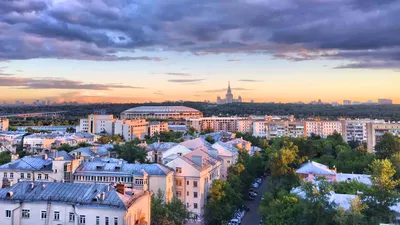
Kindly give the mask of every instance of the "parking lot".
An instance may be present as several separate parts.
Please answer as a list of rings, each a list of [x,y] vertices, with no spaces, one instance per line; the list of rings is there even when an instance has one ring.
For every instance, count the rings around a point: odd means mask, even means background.
[[[258,208],[260,204],[261,200],[261,198],[266,190],[267,190],[267,180],[265,179],[261,185],[257,190],[258,190],[258,196],[252,201],[247,201],[246,203],[250,210],[251,211],[247,212],[242,220],[242,225],[259,225],[260,220],[261,218],[259,214],[258,213]]]

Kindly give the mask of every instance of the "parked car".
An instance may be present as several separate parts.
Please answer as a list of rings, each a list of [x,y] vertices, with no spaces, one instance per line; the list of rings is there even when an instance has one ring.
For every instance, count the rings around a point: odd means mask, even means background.
[[[252,186],[254,188],[258,188],[260,185],[257,183],[253,183]]]
[[[261,218],[259,225],[263,225],[263,222]]]
[[[241,211],[239,210],[235,212],[234,217],[238,219],[239,219],[240,222],[243,218],[245,214],[245,211]]]
[[[258,191],[256,189],[252,188],[251,189],[250,187],[249,192],[254,192],[258,194]]]
[[[249,196],[250,195],[254,197],[256,197],[258,194],[254,192],[249,192]]]
[[[248,198],[250,200],[254,200],[256,198],[253,196],[249,195]]]
[[[257,178],[255,181],[256,183],[261,184],[263,180],[261,179],[263,178]]]
[[[240,225],[241,223],[241,221],[239,219],[235,218],[236,219],[231,219],[229,223],[227,224],[230,225]]]

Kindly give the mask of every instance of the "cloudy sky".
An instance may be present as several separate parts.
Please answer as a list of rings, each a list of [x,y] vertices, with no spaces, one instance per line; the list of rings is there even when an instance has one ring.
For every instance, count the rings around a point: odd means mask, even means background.
[[[306,102],[320,98],[325,101],[340,101],[347,99],[363,101],[390,97],[400,104],[400,73],[400,1],[390,0],[178,0],[0,0],[0,101],[13,102],[17,100],[32,101],[36,99],[49,99],[58,101],[75,100],[82,102],[134,102],[176,100],[215,100],[217,94],[223,96],[229,80],[235,96],[241,95],[244,100],[287,102],[302,101]]]

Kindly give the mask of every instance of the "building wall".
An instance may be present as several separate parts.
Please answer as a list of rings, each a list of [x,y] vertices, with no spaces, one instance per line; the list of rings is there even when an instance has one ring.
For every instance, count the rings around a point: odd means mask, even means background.
[[[369,152],[373,152],[377,143],[379,143],[381,137],[386,133],[391,133],[394,135],[400,136],[400,124],[396,124],[384,123],[378,124],[368,123],[367,126],[367,149]]]
[[[254,120],[253,123],[252,130],[253,136],[260,137],[267,137],[267,130],[266,121],[262,120],[260,121]]]
[[[9,125],[9,119],[5,118],[0,118],[0,131],[8,131]]]

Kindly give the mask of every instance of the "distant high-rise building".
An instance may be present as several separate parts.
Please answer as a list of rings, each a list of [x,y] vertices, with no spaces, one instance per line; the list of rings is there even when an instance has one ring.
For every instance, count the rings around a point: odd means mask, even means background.
[[[378,99],[378,104],[391,104],[389,105],[393,104],[393,103],[392,99]]]
[[[343,105],[351,105],[352,103],[352,101],[350,100],[343,100]]]
[[[234,99],[231,89],[230,85],[230,81],[228,84],[227,94],[226,92],[225,99],[221,99],[218,95],[217,100],[217,104],[226,104],[236,102],[242,102],[242,99],[240,95],[238,98],[239,99]]]

